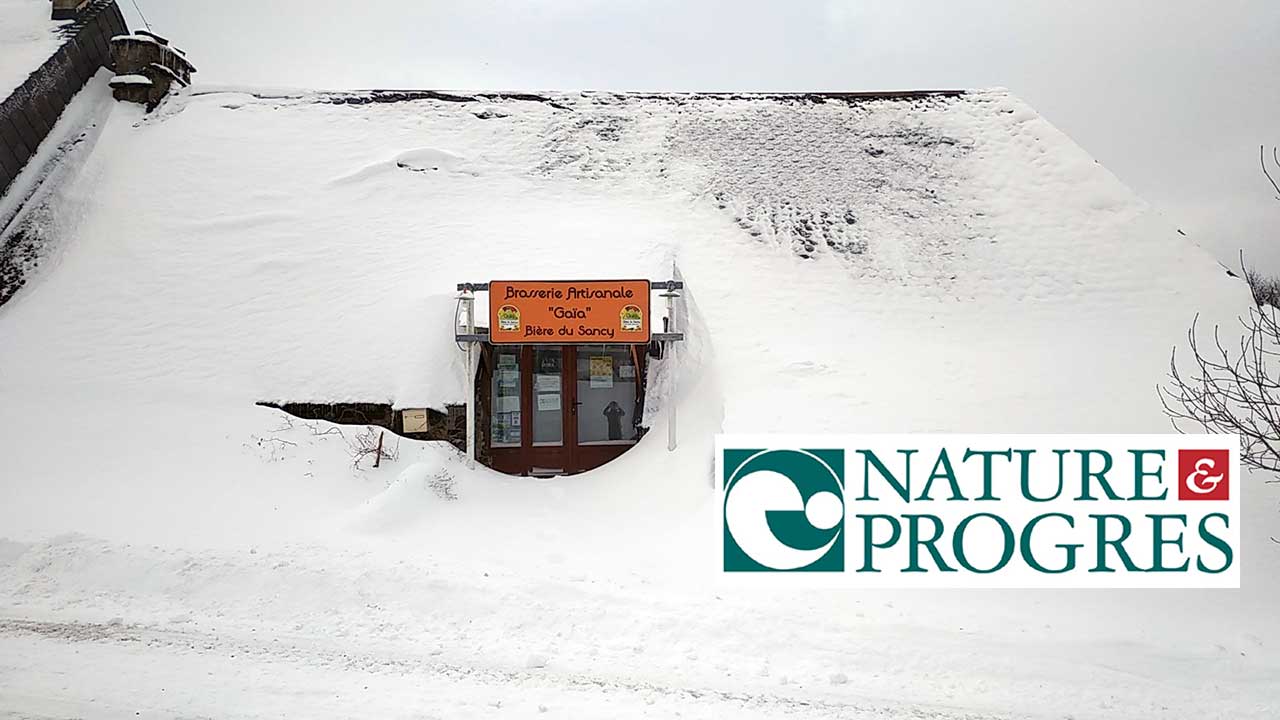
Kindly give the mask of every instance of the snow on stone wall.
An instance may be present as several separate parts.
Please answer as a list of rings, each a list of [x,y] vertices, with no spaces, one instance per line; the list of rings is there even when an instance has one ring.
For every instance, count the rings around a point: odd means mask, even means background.
[[[89,6],[80,18],[60,29],[60,34],[53,32],[57,24],[46,22],[47,27],[30,31],[39,38],[20,44],[33,49],[23,54],[7,52],[1,65],[24,78],[0,104],[0,197],[2,197],[47,136],[72,98],[99,69],[111,64],[108,38],[125,31],[124,19],[114,0],[99,0]],[[46,20],[51,8],[42,0],[10,0],[0,11],[11,12],[10,4],[24,4],[23,12],[31,10],[24,5],[38,5]],[[10,219],[0,214],[0,229]]]

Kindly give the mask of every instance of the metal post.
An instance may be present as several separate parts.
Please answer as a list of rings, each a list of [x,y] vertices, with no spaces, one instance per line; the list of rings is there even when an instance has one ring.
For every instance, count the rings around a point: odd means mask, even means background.
[[[667,404],[668,426],[668,451],[674,451],[677,446],[677,427],[676,412],[677,382],[679,367],[677,355],[678,342],[665,341],[664,356],[669,364],[670,378],[670,396]],[[674,300],[680,296],[676,290],[669,290],[660,297],[666,298],[667,322],[667,332],[672,333],[680,332],[677,326]]]
[[[465,342],[467,375],[465,387],[471,395],[466,404],[466,443],[468,468],[474,468],[476,456],[476,405],[477,399],[474,391],[477,355],[474,341],[469,340]],[[474,295],[470,290],[465,290],[458,295],[462,313],[463,334],[471,336],[475,334]]]

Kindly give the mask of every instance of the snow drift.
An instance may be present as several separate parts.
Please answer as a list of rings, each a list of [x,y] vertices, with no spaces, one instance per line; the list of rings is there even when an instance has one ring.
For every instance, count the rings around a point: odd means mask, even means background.
[[[12,543],[0,556],[7,608],[29,607],[55,619],[72,612],[137,614],[144,634],[180,606],[186,633],[212,618],[250,646],[249,630],[300,614],[357,642],[385,642],[410,655],[428,637],[450,667],[487,667],[485,678],[517,696],[531,672],[547,672],[556,701],[587,715],[602,708],[565,687],[613,687],[621,704],[694,692],[721,693],[688,711],[714,716],[746,705],[761,713],[988,712],[1077,717],[1267,716],[1275,710],[1278,622],[1267,604],[1277,556],[1264,550],[1276,495],[1255,479],[1248,488],[1244,589],[1238,593],[975,593],[727,597],[706,586],[714,432],[1160,432],[1166,429],[1153,388],[1195,312],[1225,322],[1247,306],[1247,290],[1036,113],[1003,90],[901,100],[589,94],[367,102],[371,97],[236,91],[182,94],[152,114],[116,106],[77,179],[57,188],[61,260],[0,310],[0,440],[5,446],[0,527]],[[652,434],[615,463],[577,477],[537,481],[470,469],[447,447],[402,442],[400,459],[377,471],[353,470],[341,435],[252,406],[258,400],[383,402],[438,407],[470,398],[452,328],[454,283],[498,278],[645,277],[686,281],[679,362],[655,363],[650,380]],[[680,415],[680,449],[668,454],[661,410],[674,402]],[[265,650],[255,661],[278,670],[309,655],[281,659]],[[426,597],[440,597],[427,630],[416,619]],[[335,576],[304,592],[330,566]]]

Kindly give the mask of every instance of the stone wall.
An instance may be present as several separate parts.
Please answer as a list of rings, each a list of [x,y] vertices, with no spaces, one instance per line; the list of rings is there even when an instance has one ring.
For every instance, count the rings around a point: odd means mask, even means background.
[[[321,420],[341,425],[372,426],[385,428],[398,435],[418,440],[432,440],[449,442],[462,452],[466,452],[466,405],[447,405],[445,413],[434,409],[427,409],[428,426],[425,432],[405,432],[401,412],[390,404],[374,403],[284,403],[258,402],[260,406],[277,409],[304,420]]]
[[[59,50],[29,76],[25,82],[0,104],[0,197],[4,194],[50,131],[71,99],[101,67],[111,67],[110,41],[112,37],[127,33],[125,21],[115,0],[94,0],[83,8],[75,21],[62,30],[65,39]]]

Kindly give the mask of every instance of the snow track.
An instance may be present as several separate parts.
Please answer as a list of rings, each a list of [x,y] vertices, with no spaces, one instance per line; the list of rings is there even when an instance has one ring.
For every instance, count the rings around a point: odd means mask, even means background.
[[[4,603],[38,599],[44,620],[0,616],[0,642],[20,665],[0,664],[0,709],[19,716],[75,717],[87,712],[96,717],[152,716],[269,717],[277,706],[308,717],[465,717],[506,708],[569,717],[736,717],[973,719],[1007,717],[862,697],[856,692],[813,692],[803,679],[763,682],[753,689],[731,679],[740,674],[719,663],[711,673],[692,651],[665,672],[635,671],[653,662],[643,644],[623,648],[623,657],[610,657],[605,639],[576,633],[555,615],[619,615],[611,622],[621,634],[660,640],[672,614],[628,594],[548,583],[537,588],[538,596],[557,598],[558,612],[548,612],[543,619],[512,617],[513,632],[544,624],[547,643],[566,643],[554,657],[520,650],[528,632],[495,635],[472,626],[499,603],[521,603],[537,613],[553,609],[531,596],[515,598],[505,576],[469,587],[434,579],[434,567],[373,567],[361,561],[328,569],[301,566],[294,556],[256,555],[248,562],[223,556],[149,552],[105,545],[85,538],[70,538],[20,556],[16,567],[36,570]],[[123,611],[158,613],[173,599],[173,578],[196,589],[165,623],[120,616],[93,622],[74,618]],[[81,568],[104,562],[112,567],[99,573],[127,579],[113,591],[69,592]],[[220,591],[245,583],[245,576],[276,578],[259,597],[233,599]],[[398,615],[396,606],[416,598],[426,612],[419,616]],[[297,602],[302,586],[316,591],[307,611]],[[40,691],[66,674],[78,679],[72,686]],[[143,578],[120,572],[124,567],[146,568]],[[305,677],[305,684],[285,687],[282,678]],[[271,588],[292,588],[288,603]],[[715,618],[682,622],[686,631]],[[751,664],[753,675],[760,658],[736,658]],[[811,684],[828,685],[831,678],[816,677]],[[282,622],[291,609],[299,623]],[[345,587],[361,599],[341,598]],[[93,668],[112,667],[108,677]]]
[[[1190,632],[1178,657],[1117,630],[1106,644],[1075,642],[1071,624],[1124,623],[1123,618],[1088,617],[1100,594],[1057,605],[1044,593],[1040,612],[967,627],[913,614],[927,599],[865,593],[858,600],[802,596],[738,597],[714,589],[659,592],[646,576],[582,577],[570,572],[532,578],[522,562],[467,565],[311,548],[258,552],[190,552],[118,545],[77,536],[31,545],[8,543],[0,554],[0,709],[52,717],[128,715],[136,710],[152,717],[466,717],[504,710],[564,717],[928,718],[1197,717],[1266,718],[1273,709],[1241,691],[1261,683],[1280,693],[1265,628],[1236,638],[1218,632],[1203,644]],[[1200,686],[1180,687],[1169,680],[1175,671],[1204,679]],[[959,616],[980,594],[950,594]],[[1039,632],[1047,623],[1062,627],[1058,639],[1046,641]],[[1082,611],[1076,619],[1062,612],[1073,604]]]
[[[102,625],[0,620],[0,637],[23,658],[52,661],[5,673],[15,686],[33,689],[11,692],[0,690],[0,717],[192,717],[244,718],[273,717],[281,712],[312,717],[467,717],[506,709],[562,717],[640,717],[843,718],[865,719],[910,717],[919,720],[974,720],[1009,717],[950,710],[877,706],[866,702],[816,701],[778,694],[724,691],[705,688],[631,682],[608,676],[513,670],[442,663],[423,656],[402,656],[326,646],[324,638],[294,636],[267,641],[169,630],[121,623]],[[68,694],[64,687],[45,694],[38,689],[54,675],[89,675],[96,665],[109,665],[124,677],[144,678],[153,699],[139,704],[137,681],[127,682],[128,691],[84,683]],[[308,682],[326,681],[324,688],[282,687],[277,677],[308,676]],[[190,678],[216,676],[216,693],[199,681],[192,685]]]

